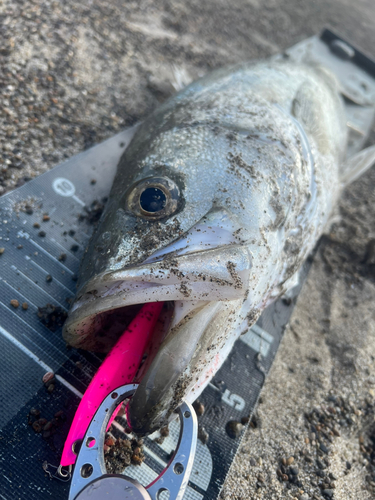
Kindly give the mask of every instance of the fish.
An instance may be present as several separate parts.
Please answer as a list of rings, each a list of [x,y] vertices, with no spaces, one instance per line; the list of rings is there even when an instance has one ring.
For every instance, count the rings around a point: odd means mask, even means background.
[[[272,59],[219,69],[192,83],[160,105],[140,126],[120,160],[106,207],[81,264],[77,293],[63,330],[65,341],[74,347],[107,353],[144,303],[162,301],[164,305],[137,377],[138,388],[130,402],[128,410],[129,423],[135,432],[146,435],[166,424],[182,401],[195,401],[226,359],[239,336],[247,332],[267,306],[296,285],[302,265],[328,226],[332,212],[344,187],[369,167],[375,159],[373,150],[347,158],[348,133],[343,99],[336,78],[325,67]]]

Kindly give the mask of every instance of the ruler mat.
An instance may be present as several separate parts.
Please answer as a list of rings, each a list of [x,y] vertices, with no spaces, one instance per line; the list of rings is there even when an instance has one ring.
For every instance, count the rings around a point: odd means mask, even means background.
[[[45,461],[58,466],[64,441],[80,399],[103,358],[92,353],[68,348],[62,338],[60,326],[52,331],[38,318],[38,308],[51,304],[66,312],[74,295],[80,260],[94,228],[85,208],[102,203],[110,190],[118,160],[134,134],[134,128],[126,130],[97,146],[72,158],[0,199],[0,272],[0,485],[0,500],[43,500],[51,498],[68,498],[69,483],[49,479],[42,466]],[[228,422],[240,422],[252,414],[280,343],[286,325],[292,312],[301,284],[294,290],[294,299],[277,301],[265,311],[257,323],[237,341],[227,360],[199,399],[204,404],[205,412],[198,420],[207,433],[203,442],[199,440],[193,470],[184,500],[215,500],[219,494],[246,428],[237,437],[228,432]],[[179,431],[177,423],[171,423],[169,436],[160,444],[151,437],[145,440],[146,461],[140,466],[130,466],[125,473],[147,485],[164,469],[175,446]],[[56,432],[44,437],[28,424],[28,415],[31,408],[37,408],[48,422],[60,411]],[[49,393],[42,381],[43,374],[50,371],[56,374],[55,389]],[[323,46],[323,57],[332,57],[320,39],[314,37],[308,46]],[[300,58],[305,46],[298,44],[297,53]],[[371,118],[368,109],[361,122]],[[18,301],[19,307],[12,306],[11,301]],[[48,220],[43,220],[43,214],[48,214]]]

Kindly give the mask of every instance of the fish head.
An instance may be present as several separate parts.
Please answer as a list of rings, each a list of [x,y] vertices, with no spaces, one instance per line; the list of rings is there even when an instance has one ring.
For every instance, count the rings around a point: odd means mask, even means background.
[[[252,200],[250,187],[254,182],[246,171],[241,177],[228,156],[230,138],[222,138],[212,127],[208,134],[206,127],[168,131],[155,138],[140,131],[122,158],[105,211],[83,259],[76,298],[71,308],[63,333],[67,342],[77,348],[108,352],[144,303],[162,301],[165,305],[137,378],[140,385],[131,402],[129,418],[134,429],[144,434],[164,424],[182,400],[194,401],[222,364],[239,334],[238,328],[243,319],[243,304],[248,294],[252,257],[248,243],[253,229],[266,217],[263,205],[268,203],[269,193]],[[259,145],[256,138],[252,149],[247,138],[247,150],[259,156]]]

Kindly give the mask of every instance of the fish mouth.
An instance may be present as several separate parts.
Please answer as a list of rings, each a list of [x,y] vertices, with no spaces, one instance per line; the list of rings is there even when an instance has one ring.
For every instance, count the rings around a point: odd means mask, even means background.
[[[149,302],[164,302],[164,306],[144,355],[144,361],[136,376],[136,382],[140,384],[129,406],[129,422],[134,431],[144,435],[164,425],[183,399],[194,400],[218,368],[224,353],[234,312],[243,301],[248,289],[251,260],[248,248],[239,239],[237,225],[229,221],[226,213],[216,211],[192,228],[190,232],[167,247],[155,253],[140,265],[103,274],[91,280],[79,294],[73,304],[63,331],[64,340],[75,347],[96,351],[108,352],[143,305]],[[218,332],[223,333],[218,340]]]

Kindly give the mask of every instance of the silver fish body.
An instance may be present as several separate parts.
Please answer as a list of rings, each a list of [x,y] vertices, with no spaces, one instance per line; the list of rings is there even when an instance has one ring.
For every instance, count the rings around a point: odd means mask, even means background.
[[[142,303],[162,300],[166,302],[145,362],[138,375],[139,387],[131,402],[129,413],[132,426],[141,433],[147,433],[164,424],[181,400],[195,400],[225,360],[238,336],[248,330],[267,305],[293,285],[303,262],[323,232],[340,192],[340,167],[346,155],[347,135],[344,107],[334,78],[323,68],[294,65],[286,62],[269,61],[265,63],[245,64],[218,71],[190,85],[160,106],[139,128],[132,142],[121,159],[107,206],[82,263],[77,295],[64,328],[64,338],[73,346],[94,350],[108,350]]]

